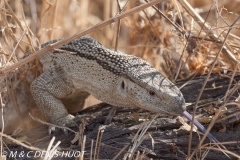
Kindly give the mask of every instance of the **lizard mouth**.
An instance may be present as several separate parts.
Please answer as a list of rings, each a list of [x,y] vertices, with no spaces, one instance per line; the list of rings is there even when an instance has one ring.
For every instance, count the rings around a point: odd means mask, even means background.
[[[164,114],[165,113],[166,114],[178,116],[182,115],[182,113],[186,110],[186,106],[184,104],[182,107],[182,110],[180,110],[177,112],[170,112],[172,111],[162,109],[162,107],[155,107],[150,110],[148,107],[140,107],[143,109],[148,110],[152,112]]]

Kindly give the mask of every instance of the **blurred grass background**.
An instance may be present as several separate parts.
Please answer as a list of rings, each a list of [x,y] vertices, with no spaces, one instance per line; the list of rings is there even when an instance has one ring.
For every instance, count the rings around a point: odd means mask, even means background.
[[[19,57],[23,56],[28,49],[50,40],[70,36],[84,29],[85,29],[116,15],[119,13],[119,4],[121,8],[125,7],[122,12],[146,2],[143,0],[93,0],[22,0],[24,1],[17,0],[8,2],[16,17],[3,9],[2,22],[1,48],[4,56],[3,65],[7,59],[14,64],[17,60],[14,56]],[[185,64],[181,70],[181,74],[176,78],[181,79],[188,78],[193,73],[203,74],[208,71],[208,67],[211,62],[211,56],[205,57],[209,54],[214,56],[219,48],[214,43],[207,41],[201,41],[197,39],[192,40],[193,44],[199,48],[192,55],[185,47],[187,41],[183,36],[176,32],[176,29],[152,8],[150,7],[138,13],[136,13],[121,20],[119,36],[117,39],[117,23],[114,23],[101,29],[96,30],[88,35],[96,39],[108,48],[116,48],[115,40],[118,39],[117,49],[123,51],[128,54],[136,55],[148,61],[158,70],[174,82],[175,78],[180,56],[183,55],[181,60]],[[191,22],[191,18],[180,5],[173,1],[165,1],[157,6],[161,11],[173,21],[184,29],[188,34],[191,30],[191,35],[199,36],[201,27]],[[199,1],[189,0],[190,3],[204,18],[208,17],[207,21],[219,35],[224,36],[223,30],[227,31],[228,27],[216,12],[215,4],[210,1]],[[232,23],[236,16],[240,11],[238,8],[239,2],[232,0],[224,0],[218,2],[218,6],[225,21]],[[225,69],[233,70],[232,66],[226,61],[220,59],[224,65]],[[9,56],[20,39],[22,39],[16,49],[13,56],[9,59]],[[238,36],[239,32],[238,27],[231,32]],[[233,45],[238,45],[231,36]],[[221,64],[216,70],[223,69]],[[212,9],[209,15],[209,9],[212,5]],[[4,1],[2,1],[2,8],[4,8]],[[200,36],[206,34],[202,32]]]

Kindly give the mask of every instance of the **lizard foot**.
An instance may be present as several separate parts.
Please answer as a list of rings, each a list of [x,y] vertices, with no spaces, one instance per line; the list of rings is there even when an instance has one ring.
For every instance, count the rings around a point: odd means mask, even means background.
[[[65,127],[71,127],[78,126],[74,120],[75,118],[73,115],[69,114],[67,116],[60,118],[54,121],[54,124]]]
[[[59,119],[54,122],[54,124],[59,125],[57,126],[61,126],[58,128],[61,128],[65,134],[66,135],[68,135],[68,130],[64,127],[78,127],[80,126],[76,123],[79,122],[80,119],[82,119],[82,117],[85,117],[80,115],[74,116],[70,114],[68,114],[68,115]],[[54,132],[59,129],[54,126],[49,126],[48,133],[49,131],[49,135],[53,132]]]

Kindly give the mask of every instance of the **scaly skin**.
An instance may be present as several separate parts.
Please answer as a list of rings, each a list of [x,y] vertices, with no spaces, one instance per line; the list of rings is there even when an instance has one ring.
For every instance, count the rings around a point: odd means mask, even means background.
[[[87,37],[81,37],[51,52],[49,52],[41,56],[40,60],[43,65],[44,73],[42,74],[33,81],[31,85],[31,92],[38,107],[41,111],[51,123],[63,126],[71,125],[74,117],[68,113],[62,101],[64,99],[68,99],[69,103],[74,102],[78,102],[79,97],[83,96],[87,97],[88,93],[89,93],[98,99],[114,106],[127,107],[138,107],[155,112],[163,112],[178,115],[182,113],[186,110],[185,105],[185,101],[182,94],[178,88],[171,82],[148,63],[140,58],[126,54],[120,51],[116,52],[106,48],[93,38]],[[57,41],[57,40],[45,43],[43,47]]]

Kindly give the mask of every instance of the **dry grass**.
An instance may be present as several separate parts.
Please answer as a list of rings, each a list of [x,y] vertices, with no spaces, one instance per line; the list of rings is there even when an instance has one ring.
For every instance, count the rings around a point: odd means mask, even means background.
[[[218,4],[214,0],[212,4],[207,3],[203,6],[198,6],[199,10],[204,18],[202,19],[196,11],[191,9],[191,6],[184,1],[180,0],[165,1],[162,4],[154,5],[164,0],[155,0],[150,2],[134,0],[127,1],[109,0],[100,1],[72,0],[58,1],[54,0],[36,1],[31,0],[21,1],[9,1],[3,0],[0,2],[1,8],[1,14],[0,61],[1,68],[0,73],[2,79],[7,76],[8,72],[16,70],[30,61],[31,71],[36,76],[40,75],[38,57],[41,55],[78,37],[86,34],[95,38],[108,48],[118,49],[130,54],[138,56],[148,61],[158,70],[173,81],[192,78],[197,75],[208,74],[205,83],[212,73],[216,73],[223,74],[230,71],[234,73],[230,80],[234,80],[234,74],[239,72],[239,52],[240,36],[238,15],[240,11],[233,6],[240,5],[235,1],[225,1]],[[35,47],[47,41],[63,37],[70,37],[63,41],[36,52]],[[230,87],[224,98],[224,102],[216,114],[218,116],[221,112],[222,108],[228,104],[228,95],[231,91]],[[189,150],[188,156],[192,156],[201,148],[205,135],[200,142],[198,148],[191,155]],[[196,107],[206,84],[204,83],[195,105]],[[209,126],[208,132],[217,120],[214,117]],[[29,56],[20,62],[19,58]],[[30,56],[26,54],[29,49],[31,52]],[[27,77],[22,76],[22,81]],[[223,8],[224,3],[227,8]],[[188,147],[191,148],[190,142]]]

